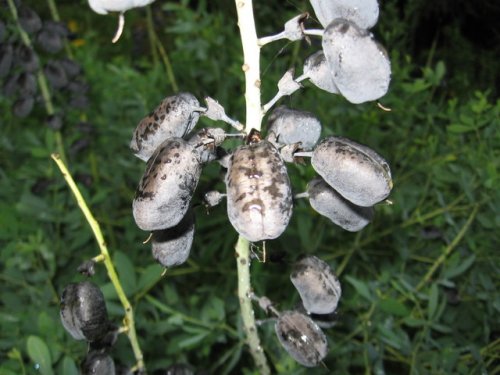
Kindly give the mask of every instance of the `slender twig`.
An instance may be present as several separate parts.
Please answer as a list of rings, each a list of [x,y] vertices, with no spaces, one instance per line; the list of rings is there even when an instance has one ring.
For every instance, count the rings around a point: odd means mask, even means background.
[[[244,62],[242,67],[245,77],[246,126],[247,134],[252,128],[260,131],[263,114],[261,106],[260,77],[260,50],[255,25],[252,0],[235,0],[239,27],[243,50],[243,58]],[[253,307],[250,297],[251,293],[250,272],[250,251],[249,242],[240,236],[235,248],[238,274],[238,293],[244,330],[246,334],[247,342],[250,348],[250,352],[256,364],[259,374],[270,375],[270,370],[258,336]]]
[[[101,230],[99,224],[94,217],[68,169],[58,154],[52,154],[51,157],[55,161],[74,196],[80,209],[84,215],[93,232],[100,250],[100,255],[106,268],[109,277],[115,289],[119,299],[125,311],[124,324],[127,328],[126,332],[132,347],[136,361],[136,368],[141,371],[145,369],[142,352],[139,345],[136,334],[134,316],[132,307],[123,289],[111,259]]]

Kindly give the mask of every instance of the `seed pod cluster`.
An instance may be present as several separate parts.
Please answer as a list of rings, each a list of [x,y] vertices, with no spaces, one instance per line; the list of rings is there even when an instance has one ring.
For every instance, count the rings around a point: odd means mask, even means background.
[[[230,157],[228,169],[225,180],[227,193],[227,211],[230,222],[240,235],[252,242],[274,239],[281,235],[288,225],[292,212],[292,195],[290,182],[285,164],[276,148],[269,141],[257,139],[246,145],[239,146]]]

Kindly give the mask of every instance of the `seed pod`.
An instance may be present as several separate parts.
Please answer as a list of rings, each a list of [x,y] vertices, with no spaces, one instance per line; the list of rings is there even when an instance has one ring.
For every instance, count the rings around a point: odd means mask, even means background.
[[[0,20],[0,42],[1,44],[4,40],[7,34],[7,32],[6,27],[4,22]]]
[[[198,159],[198,155],[194,148],[181,138],[171,138],[163,142],[147,162],[146,169],[138,187],[133,203],[133,213],[136,223],[141,230],[151,231],[169,228],[176,226],[186,214],[193,194],[198,182],[201,172],[201,164]]]
[[[194,217],[192,210],[189,210],[183,219],[175,227],[153,232],[152,243],[152,249],[153,257],[163,266],[167,268],[179,265],[183,263],[188,259],[192,244],[195,230]]]
[[[63,37],[62,39],[61,35],[54,30],[44,28],[38,33],[37,38],[37,42],[44,51],[51,53],[56,53],[60,51],[64,46]]]
[[[319,88],[333,94],[339,94],[339,90],[335,84],[333,75],[329,67],[325,57],[324,52],[320,50],[307,58],[304,63],[303,74],[308,77],[311,82],[312,83]]]
[[[226,132],[221,128],[204,128],[190,136],[187,142],[194,147],[195,151],[197,152],[199,161],[204,164],[216,160],[220,155],[218,146],[222,144],[226,137]]]
[[[22,28],[29,34],[34,33],[40,30],[42,26],[42,22],[40,18],[37,13],[30,8],[23,5],[19,7],[18,14],[19,18],[19,22]]]
[[[7,76],[10,71],[12,65],[14,53],[13,52],[13,48],[11,44],[1,44],[0,47],[0,78]]]
[[[31,96],[26,96],[26,97],[16,100],[12,108],[13,114],[17,117],[22,118],[26,117],[30,114],[33,109],[34,105],[34,98]]]
[[[30,73],[25,72],[21,73],[18,79],[18,86],[19,92],[21,96],[32,96],[36,93],[37,87],[37,81],[35,75],[31,73]]]
[[[301,297],[304,307],[309,313],[322,314],[328,314],[333,312],[337,307],[341,294],[341,288],[340,283],[327,263],[314,256],[306,256],[299,259],[294,265],[290,277],[291,280]]]
[[[309,201],[313,209],[330,220],[335,224],[348,231],[353,232],[361,231],[373,218],[373,207],[363,207],[357,206],[344,198],[325,182],[322,178],[319,177],[312,180],[308,185],[307,191],[309,195]]]
[[[321,125],[318,119],[313,114],[309,112],[290,109],[284,106],[279,106],[270,114],[268,121],[268,132],[275,134],[278,144],[288,145],[300,142],[303,149],[312,149],[319,139],[321,131]]]
[[[331,136],[324,139],[319,143],[313,152],[311,162],[314,169],[332,187],[346,199],[359,206],[370,207],[387,198],[392,188],[391,172],[388,164],[380,155],[368,147],[342,137]]]
[[[230,159],[225,181],[227,190],[227,210],[229,219],[235,229],[244,237],[252,242],[278,238],[286,228],[292,213],[292,199],[291,186],[285,165],[277,149],[269,141],[263,140],[248,145],[240,146],[235,150]]]
[[[316,367],[326,355],[328,350],[328,345],[326,337],[317,324],[311,319],[305,315],[295,311],[284,311],[278,318],[275,325],[275,331],[281,344],[289,354],[298,362],[302,365],[308,367]]]
[[[166,97],[154,111],[141,120],[134,132],[130,147],[137,157],[145,161],[149,159],[159,145],[169,138],[176,137],[180,138],[186,136],[193,128],[196,124],[199,118],[199,112],[201,109],[198,101],[191,93],[181,93],[172,96]]]
[[[81,73],[82,69],[80,65],[72,59],[65,57],[58,61],[66,73],[68,77],[68,78],[72,78],[76,76]]]
[[[335,19],[324,31],[322,42],[323,50],[330,69],[334,77],[334,81],[340,92],[351,103],[357,104],[378,99],[387,93],[391,76],[391,67],[386,51],[374,40],[372,35],[352,22],[342,19]]]
[[[107,332],[109,325],[107,312],[103,294],[96,285],[88,281],[84,281],[79,283],[72,283],[67,286],[62,293],[60,314],[63,326],[71,335],[75,340],[82,340],[95,341],[104,336]]]
[[[112,358],[104,351],[100,350],[93,350],[88,353],[81,365],[82,371],[82,375],[115,375],[116,371],[114,362]]]
[[[310,1],[315,13],[323,27],[327,27],[331,21],[337,18],[342,18],[354,22],[361,28],[368,29],[375,25],[378,19],[379,13],[379,9],[377,0],[310,0]]]
[[[67,85],[68,79],[66,73],[60,64],[56,61],[48,61],[44,68],[44,73],[47,79],[53,88],[58,89],[63,87]]]
[[[32,48],[28,47],[23,44],[17,47],[16,52],[16,62],[23,68],[25,72],[34,73],[39,67],[39,60],[37,55]]]

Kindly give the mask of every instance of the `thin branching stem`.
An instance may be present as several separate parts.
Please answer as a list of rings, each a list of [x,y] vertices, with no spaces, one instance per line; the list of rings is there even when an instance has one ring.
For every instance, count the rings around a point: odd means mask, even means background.
[[[141,372],[145,370],[145,366],[141,349],[136,334],[133,309],[124,291],[113,264],[104,238],[98,222],[94,217],[73,178],[59,154],[52,154],[51,157],[55,161],[74,196],[80,209],[85,217],[96,239],[100,252],[100,257],[106,268],[109,277],[115,289],[119,299],[125,311],[124,323],[126,333],[128,337],[132,347],[136,361],[135,368]]]

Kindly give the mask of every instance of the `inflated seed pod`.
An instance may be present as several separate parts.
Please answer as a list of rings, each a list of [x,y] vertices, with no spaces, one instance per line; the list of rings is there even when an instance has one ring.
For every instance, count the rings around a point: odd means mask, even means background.
[[[329,219],[335,224],[348,231],[353,232],[361,231],[373,218],[373,207],[364,207],[358,206],[345,199],[339,194],[321,178],[317,177],[308,183],[307,191],[309,195],[309,201],[312,208],[319,213]]]
[[[329,67],[325,57],[324,52],[320,50],[307,58],[304,63],[303,74],[308,77],[311,82],[316,86],[321,89],[334,94],[339,94],[339,90],[335,84],[333,74]]]
[[[274,133],[278,144],[288,145],[301,142],[301,147],[306,150],[312,149],[319,139],[321,131],[321,125],[318,119],[310,112],[290,109],[284,106],[279,106],[270,114],[268,121],[268,133]]]
[[[182,138],[188,134],[196,124],[199,118],[200,105],[197,99],[191,93],[181,93],[165,98],[155,110],[143,119],[140,122],[134,132],[130,145],[130,147],[136,156],[145,161],[147,161],[161,143],[169,138],[176,137]]]
[[[11,44],[0,44],[0,78],[7,76],[10,71],[14,57],[14,50]]]
[[[380,155],[368,147],[345,138],[331,136],[324,139],[317,145],[312,154],[311,164],[318,174],[332,187],[346,199],[359,206],[370,207],[387,198],[393,186],[389,165]]]
[[[326,355],[328,351],[328,345],[326,337],[320,328],[312,319],[305,315],[296,311],[285,311],[280,314],[275,324],[275,332],[281,344],[289,354],[298,362],[302,365],[308,367],[316,367]]]
[[[30,8],[24,5],[21,5],[18,10],[19,22],[21,26],[27,33],[31,34],[36,32],[40,30],[42,26],[42,21],[38,14]]]
[[[152,250],[153,256],[162,266],[167,267],[177,266],[183,263],[188,259],[192,244],[195,230],[194,217],[192,210],[189,210],[181,221],[175,227],[153,232],[152,243]]]
[[[68,79],[65,71],[58,61],[48,61],[44,67],[44,73],[47,79],[53,88],[58,89],[63,87],[68,84]]]
[[[64,290],[61,297],[60,314],[62,323],[64,327],[71,335],[74,339],[79,340],[95,341],[107,334],[109,323],[104,297],[101,291],[96,285],[89,281],[69,284]]]
[[[356,23],[360,28],[368,29],[375,25],[378,19],[379,13],[379,8],[377,0],[310,0],[313,9],[321,24],[325,27],[333,20],[337,18],[343,18]]]
[[[81,365],[82,370],[81,375],[115,375],[116,371],[114,362],[112,358],[104,351],[100,350],[93,350],[88,353],[85,358]]]
[[[344,19],[335,19],[326,28],[323,35],[322,46],[328,65],[334,76],[334,81],[341,94],[350,102],[356,104],[376,100],[386,94],[389,86],[391,75],[391,66],[386,52],[373,38],[372,34],[353,23]]]
[[[336,310],[341,294],[341,287],[337,278],[327,263],[314,256],[304,256],[294,263],[293,269],[290,276],[291,281],[299,293],[304,306],[308,313],[321,314],[329,314]]]
[[[227,191],[227,210],[229,219],[234,228],[246,239],[253,242],[276,238],[281,235],[288,225],[292,212],[292,195],[290,182],[285,165],[277,149],[269,141],[263,140],[238,147],[230,157],[227,174],[225,179]]]
[[[38,56],[31,47],[26,46],[23,44],[17,47],[16,52],[16,62],[23,68],[25,72],[34,73],[39,67],[39,60]]]
[[[188,210],[191,199],[200,177],[202,166],[198,158],[198,154],[194,147],[181,138],[169,138],[158,147],[147,163],[145,172],[138,186],[133,203],[133,215],[136,223],[140,229],[147,231],[154,231],[174,227],[182,220]]]
[[[29,115],[33,109],[35,100],[34,101],[34,97],[30,96],[26,96],[24,97],[19,99],[14,102],[12,109],[13,113],[16,117],[23,118]]]

